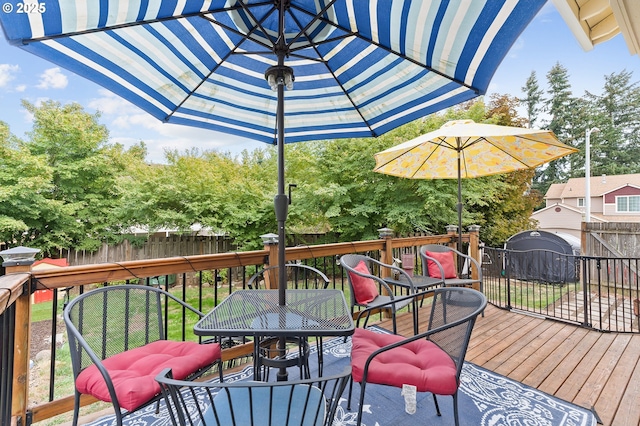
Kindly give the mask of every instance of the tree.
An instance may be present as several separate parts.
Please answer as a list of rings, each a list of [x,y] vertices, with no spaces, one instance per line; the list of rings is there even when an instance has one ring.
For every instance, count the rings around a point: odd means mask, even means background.
[[[591,136],[591,165],[592,175],[637,173],[640,169],[640,88],[637,82],[631,82],[632,72],[623,71],[605,76],[605,82],[602,95],[597,95],[587,92],[585,96],[586,107],[588,111],[588,118],[581,129],[583,136],[588,128],[597,127],[601,130]],[[584,161],[580,165],[584,168]],[[584,155],[580,158],[584,160]]]
[[[301,168],[292,211],[311,212],[324,227],[337,233],[342,241],[377,238],[379,227],[390,227],[401,235],[416,232],[443,233],[446,225],[457,224],[457,181],[440,179],[428,180],[403,179],[374,172],[374,153],[441,127],[448,120],[471,118],[478,122],[491,122],[504,125],[522,123],[516,112],[517,99],[504,95],[494,97],[489,109],[481,100],[469,102],[440,114],[435,114],[408,124],[375,139],[350,139],[307,145],[291,152],[305,156]],[[537,200],[533,194],[523,204],[523,193],[529,189],[532,173],[528,174],[506,175],[464,180],[462,187],[464,207],[463,212],[463,225],[480,224],[482,239],[492,241],[529,227],[529,217]],[[304,180],[303,170],[308,172],[305,176],[313,176],[309,182]],[[288,156],[289,166],[299,161]]]
[[[26,141],[15,140],[13,144],[5,144],[2,156],[4,175],[2,179],[5,184],[16,186],[23,181],[21,174],[31,179],[29,207],[21,205],[21,195],[16,191],[8,194],[2,203],[13,208],[7,210],[6,215],[25,224],[27,228],[11,236],[12,241],[39,248],[46,255],[57,249],[70,247],[94,249],[119,227],[113,220],[112,209],[118,204],[120,195],[117,180],[124,169],[122,147],[107,145],[108,132],[105,127],[98,123],[99,115],[88,114],[77,104],[62,105],[49,100],[38,106],[23,100],[24,108],[32,114],[34,123]]]
[[[560,141],[571,144],[574,139],[573,129],[575,128],[576,115],[575,112],[578,108],[575,99],[572,95],[568,72],[560,63],[556,63],[547,74],[549,86],[548,94],[549,94],[547,107],[544,109],[551,117],[549,121],[545,127],[554,132]],[[563,181],[569,174],[568,166],[569,162],[566,158],[561,158],[550,163],[544,167],[539,169],[534,180],[534,188],[545,194],[551,183]]]
[[[525,92],[525,97],[519,100],[520,103],[525,105],[527,117],[528,125],[529,128],[534,128],[536,123],[543,108],[541,104],[544,100],[543,96],[544,92],[539,86],[537,79],[536,72],[532,71],[521,91]]]
[[[18,141],[11,134],[8,127],[4,122],[0,122],[0,238],[5,244],[26,243],[29,239],[28,231],[38,220],[44,212],[54,215],[61,214],[60,205],[47,199],[46,195],[51,189],[49,181],[52,171],[41,158],[31,155],[28,150],[18,147]]]

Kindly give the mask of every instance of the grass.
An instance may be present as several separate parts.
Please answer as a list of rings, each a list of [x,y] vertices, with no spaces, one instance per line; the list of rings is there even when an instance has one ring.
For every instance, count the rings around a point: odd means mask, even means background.
[[[571,292],[575,292],[580,283],[552,284],[528,282],[519,282],[516,284],[512,284],[510,288],[510,305],[516,308],[534,311],[540,311],[554,304],[564,296]],[[500,304],[507,304],[507,297],[506,286],[501,287],[497,290],[493,287],[485,286],[485,291],[491,300],[499,301]]]

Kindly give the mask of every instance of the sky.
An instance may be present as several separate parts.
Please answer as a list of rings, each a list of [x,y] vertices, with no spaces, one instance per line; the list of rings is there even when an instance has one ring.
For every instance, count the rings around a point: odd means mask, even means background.
[[[21,105],[22,98],[34,104],[50,99],[65,104],[77,101],[89,113],[101,112],[100,122],[106,126],[110,133],[110,143],[119,143],[127,147],[144,140],[148,150],[147,162],[165,163],[164,150],[176,150],[182,152],[195,148],[202,150],[214,149],[235,154],[259,147],[265,147],[262,143],[208,130],[163,123],[105,89],[56,65],[9,45],[4,37],[0,34],[0,120],[8,124],[12,133],[22,139],[32,127],[32,118]],[[591,51],[583,50],[551,2],[548,2],[516,41],[494,75],[487,94],[497,93],[520,97],[527,78],[535,70],[541,89],[547,90],[546,75],[557,62],[567,68],[573,96],[582,96],[587,91],[597,94],[601,93],[605,76],[625,70],[633,72],[632,81],[640,81],[640,57],[629,53],[626,43],[621,35],[598,45]]]

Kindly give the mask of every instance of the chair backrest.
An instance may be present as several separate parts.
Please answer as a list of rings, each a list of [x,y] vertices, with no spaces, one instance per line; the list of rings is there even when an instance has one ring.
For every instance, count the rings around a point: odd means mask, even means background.
[[[326,289],[330,282],[329,278],[321,271],[313,267],[307,265],[295,263],[288,263],[285,265],[287,277],[288,288],[295,289]],[[267,288],[267,279],[274,279],[277,281],[276,277],[280,265],[275,265],[263,269],[259,271],[250,278],[246,286],[251,289],[260,289]],[[276,274],[268,274],[275,271]],[[273,288],[278,287],[275,284]]]
[[[76,376],[86,367],[111,356],[159,340],[166,339],[164,313],[165,306],[171,299],[181,306],[187,305],[166,291],[154,287],[134,285],[117,285],[93,289],[74,298],[64,309],[64,316],[70,347],[74,376]],[[188,307],[192,312],[202,315],[198,310]]]
[[[423,275],[429,275],[428,260],[425,256],[426,256],[426,252],[441,253],[451,253],[451,252],[455,253],[458,251],[453,250],[449,247],[445,245],[437,244],[428,244],[420,247],[420,255],[422,266]]]
[[[223,426],[246,425],[258,426],[265,425],[330,426],[333,422],[336,410],[351,372],[350,366],[341,374],[310,379],[285,382],[258,382],[254,381],[210,382],[178,381],[171,378],[171,370],[165,369],[155,378],[160,384],[173,423],[179,425],[194,425]]]
[[[433,295],[427,334],[429,340],[435,343],[450,356],[457,366],[457,373],[459,378],[471,335],[477,316],[483,312],[487,304],[487,299],[482,293],[471,288],[457,287],[446,287],[433,290]]]
[[[353,254],[348,254],[340,257],[339,262],[347,272],[347,280],[348,280],[351,297],[350,297],[352,308],[356,302],[356,298],[354,292],[354,283],[352,282],[351,273],[363,276],[362,274],[354,269],[362,260],[366,264],[367,268],[372,272],[373,263],[371,258],[367,256],[363,255]]]

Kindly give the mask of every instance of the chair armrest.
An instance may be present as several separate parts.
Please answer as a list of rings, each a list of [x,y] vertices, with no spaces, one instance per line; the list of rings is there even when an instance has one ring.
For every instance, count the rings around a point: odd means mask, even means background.
[[[389,302],[382,304],[377,305],[373,307],[368,307],[358,311],[358,314],[356,318],[356,324],[358,324],[362,316],[367,314],[374,310],[385,309],[385,306],[389,306],[397,303],[401,303],[407,300],[411,300],[414,305],[414,309],[417,315],[417,301],[422,298],[431,295],[435,292],[435,289],[429,289],[424,291],[411,294],[399,297],[392,298]]]
[[[472,264],[473,262],[473,266],[478,272],[478,277],[481,282],[482,280],[482,270],[481,266],[478,261],[471,256],[463,253],[455,249],[451,248],[449,249],[458,255],[462,257],[462,258],[469,259]]]
[[[386,264],[375,259],[371,258],[370,261],[382,267],[388,268],[392,270],[392,271],[396,271],[400,273],[402,275],[408,280],[411,292],[411,293],[415,292],[415,289],[410,275],[404,270],[403,269],[393,265],[387,264]],[[385,287],[387,287],[390,291],[389,287],[385,282]]]
[[[303,269],[307,270],[316,274],[320,277],[325,284],[325,289],[330,282],[329,278],[321,271],[313,267],[300,263],[286,263],[284,268],[291,267]],[[277,269],[279,268],[279,265],[274,265],[264,268],[257,272],[251,277],[247,283],[247,288],[253,288],[253,284],[257,278],[264,274],[267,271]]]
[[[367,274],[356,270],[352,268],[347,268],[348,273],[352,273],[359,276],[372,279],[378,283],[383,287],[384,287],[387,292],[391,298],[391,299],[395,299],[392,291],[388,284],[381,278],[375,275],[371,274]]]

